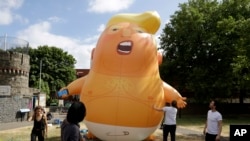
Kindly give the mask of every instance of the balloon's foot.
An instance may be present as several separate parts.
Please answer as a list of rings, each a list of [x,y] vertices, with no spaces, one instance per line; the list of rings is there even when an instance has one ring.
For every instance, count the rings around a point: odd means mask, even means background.
[[[88,132],[84,137],[89,140],[93,140],[91,141],[95,140],[98,140],[98,138],[97,138],[90,132]]]
[[[144,140],[142,141],[154,141],[155,140],[155,136],[153,135],[151,135]]]

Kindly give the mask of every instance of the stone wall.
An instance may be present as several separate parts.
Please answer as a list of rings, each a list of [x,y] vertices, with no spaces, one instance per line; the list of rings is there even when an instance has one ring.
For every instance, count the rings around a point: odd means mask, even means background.
[[[15,52],[5,52],[1,51],[0,54],[0,85],[4,85],[8,84],[14,87],[28,87],[29,74],[30,66],[29,59],[30,59],[29,55],[27,55]]]
[[[27,108],[29,109],[32,104],[32,99],[30,98],[25,98],[27,97],[22,98],[13,96],[14,97],[1,97],[0,100],[0,119],[0,123],[9,122],[20,121],[21,123],[20,110],[20,109]],[[25,113],[23,119],[26,120],[29,113]]]
[[[32,98],[33,94],[31,90],[28,85],[29,83],[30,58],[29,55],[24,54],[15,52],[1,51],[0,52],[0,86],[4,87],[0,87],[1,91],[0,96],[0,123],[3,122],[9,122],[20,120],[20,115],[18,115],[18,111],[20,111],[20,109],[31,109],[32,107]],[[10,87],[10,91],[9,93],[5,92],[4,86]],[[26,114],[25,118],[27,116],[27,112]]]

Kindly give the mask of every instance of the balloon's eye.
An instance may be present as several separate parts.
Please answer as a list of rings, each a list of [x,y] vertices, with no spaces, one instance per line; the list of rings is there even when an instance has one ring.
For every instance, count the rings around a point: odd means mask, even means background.
[[[112,26],[108,29],[108,33],[111,34],[113,34],[117,32],[121,29],[121,26],[115,25],[113,26]]]
[[[140,28],[138,27],[134,29],[137,33],[145,33],[145,30],[142,28]]]
[[[117,31],[119,29],[117,28],[113,28],[112,31]]]
[[[138,33],[143,33],[145,32],[141,30],[137,30]]]

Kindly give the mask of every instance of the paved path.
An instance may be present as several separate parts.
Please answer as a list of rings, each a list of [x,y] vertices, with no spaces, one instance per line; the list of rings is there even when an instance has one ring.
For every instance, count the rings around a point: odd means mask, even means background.
[[[20,128],[28,126],[33,126],[33,121],[21,121],[23,122],[19,121],[17,122],[12,122],[4,123],[0,123],[0,131],[4,130],[8,130],[13,129]],[[53,119],[58,119],[62,120],[65,119],[66,115],[67,114],[63,114],[53,113],[53,118],[50,120],[48,120],[48,123],[51,123],[55,120]]]

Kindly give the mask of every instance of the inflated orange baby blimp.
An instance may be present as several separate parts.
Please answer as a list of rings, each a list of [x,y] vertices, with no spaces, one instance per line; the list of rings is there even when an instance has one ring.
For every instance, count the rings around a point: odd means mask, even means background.
[[[158,68],[162,58],[161,54],[157,50],[156,42],[153,36],[160,26],[160,18],[157,12],[149,11],[138,14],[119,14],[112,17],[100,37],[97,44],[92,53],[92,61],[90,71],[88,75],[74,81],[66,87],[59,91],[59,96],[64,97],[68,95],[80,94],[80,100],[85,103],[87,110],[87,114],[85,119],[85,123],[91,133],[98,138],[102,140],[130,141],[137,140],[135,141],[143,140],[149,137],[159,126],[163,117],[163,114],[154,110],[152,105],[163,106],[166,102],[170,102],[177,99],[179,109],[185,107],[186,103],[184,98],[172,87],[161,80]]]

